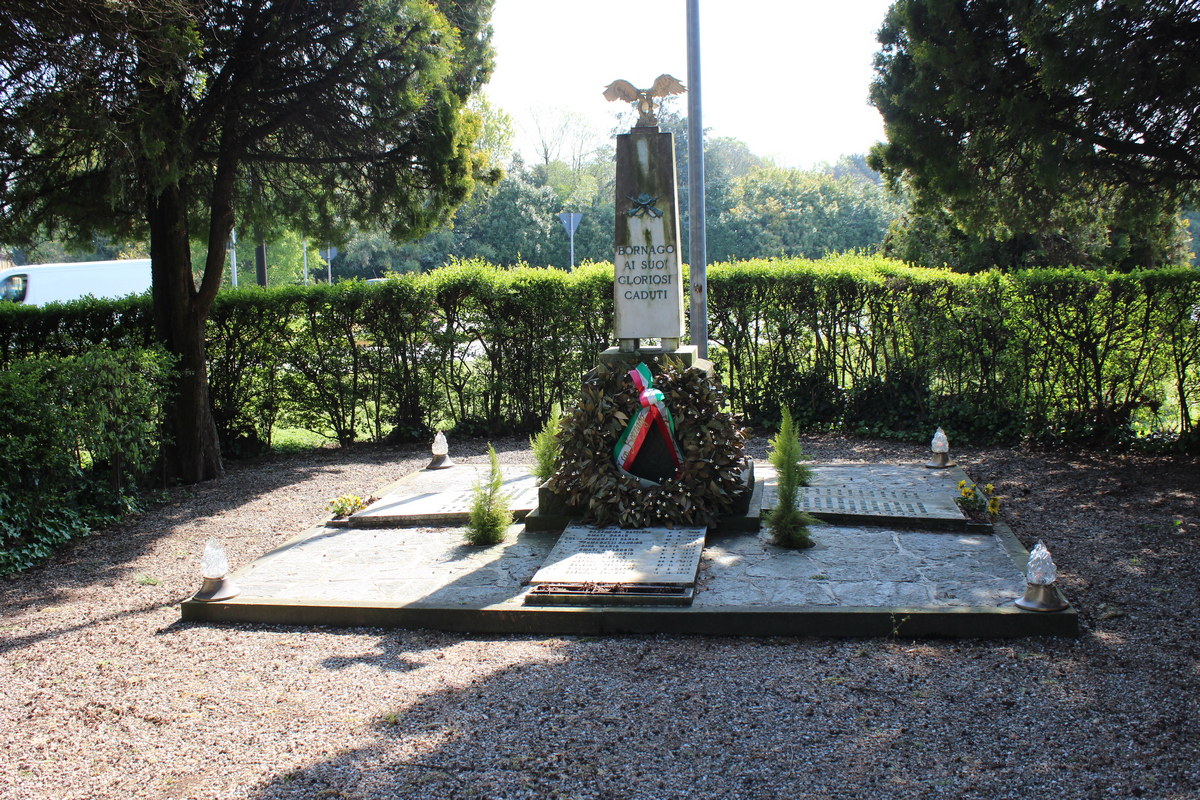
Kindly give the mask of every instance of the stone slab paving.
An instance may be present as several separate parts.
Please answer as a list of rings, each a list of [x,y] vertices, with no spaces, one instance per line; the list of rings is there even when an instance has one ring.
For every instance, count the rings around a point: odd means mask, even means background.
[[[235,575],[244,600],[256,598],[281,600],[340,601],[407,604],[482,605],[503,602],[519,595],[548,556],[558,537],[553,534],[525,532],[522,525],[514,525],[502,543],[488,548],[466,545],[461,528],[422,529],[418,528],[371,529],[343,528],[316,528],[251,563]]]
[[[806,551],[788,551],[770,544],[764,534],[713,537],[702,549],[694,605],[702,607],[735,606],[769,608],[803,606],[956,608],[1001,606],[1024,594],[1024,578],[998,538],[990,535],[938,534],[896,529],[828,526],[816,530],[817,546]],[[550,556],[558,538],[557,534],[528,532],[516,524],[502,544],[482,548],[465,545],[461,529],[390,529],[318,528],[257,560],[233,576],[243,592],[233,603],[257,599],[438,604],[455,607],[498,604],[519,605],[544,562],[554,571]]]
[[[227,602],[184,601],[183,619],[234,622],[424,627],[484,633],[692,633],[730,635],[798,635],[863,636],[896,635],[898,620],[904,619],[905,636],[997,636],[1076,635],[1078,619],[1074,609],[1046,614],[1022,611],[1011,603],[1024,592],[1023,572],[1028,555],[1004,524],[984,532],[934,532],[898,525],[823,524],[812,531],[818,546],[806,551],[787,551],[770,544],[765,533],[708,533],[700,559],[693,604],[686,607],[543,607],[523,605],[533,579],[558,542],[559,533],[527,531],[521,523],[512,526],[504,543],[483,549],[465,545],[462,529],[454,526],[394,527],[398,507],[446,510],[449,495],[474,478],[474,466],[407,477],[380,492],[385,496],[356,527],[317,526],[233,573],[243,593]],[[900,465],[821,465],[813,486],[865,492],[930,493],[953,498],[962,472]],[[505,480],[521,487],[524,468],[505,472]]]
[[[813,530],[816,547],[801,551],[789,551],[770,544],[766,535],[712,537],[704,551],[694,604],[699,607],[727,605],[924,608],[996,608],[1010,603],[1024,594],[1024,576],[999,537],[988,534],[948,534],[883,528],[825,525]]]
[[[383,527],[438,524],[461,524],[467,521],[472,503],[474,483],[487,475],[490,467],[486,465],[459,465],[445,469],[416,471],[382,490],[379,499],[363,510],[351,516],[349,522],[351,527]],[[504,492],[510,496],[510,507],[520,518],[538,506],[537,483],[526,466],[502,465]]]

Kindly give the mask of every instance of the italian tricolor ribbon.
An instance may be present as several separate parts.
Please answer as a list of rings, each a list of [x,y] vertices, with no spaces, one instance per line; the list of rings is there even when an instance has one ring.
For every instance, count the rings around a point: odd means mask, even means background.
[[[672,416],[664,401],[664,395],[660,390],[653,388],[653,380],[649,367],[640,363],[636,369],[630,370],[629,374],[639,392],[639,398],[642,408],[633,420],[629,422],[614,448],[614,456],[619,467],[624,471],[634,462],[648,432],[656,425],[667,444],[678,476],[682,466],[682,456],[673,435],[674,425]]]

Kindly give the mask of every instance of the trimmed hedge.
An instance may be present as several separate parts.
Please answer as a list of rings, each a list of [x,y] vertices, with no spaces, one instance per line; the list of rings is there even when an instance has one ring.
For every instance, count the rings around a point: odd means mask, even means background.
[[[129,489],[134,479],[150,470],[159,453],[161,407],[171,359],[158,349],[128,348],[116,351],[90,346],[73,355],[58,357],[48,355],[17,361],[0,370],[0,413],[5,421],[5,436],[0,438],[0,574],[7,574],[39,563],[68,541],[87,535],[91,528],[111,522],[135,502]]]
[[[733,409],[754,424],[775,425],[786,406],[800,428],[837,428],[926,441],[938,424],[955,440],[998,441],[1020,438],[1117,439],[1129,436],[1134,413],[1144,413],[1188,442],[1196,439],[1194,409],[1200,398],[1200,273],[1184,269],[1114,274],[1068,269],[968,275],[913,268],[879,257],[844,255],[813,261],[786,259],[717,264],[709,268],[710,353],[724,376]],[[380,283],[242,290],[220,294],[209,319],[209,366],[214,408],[227,451],[252,450],[267,443],[277,422],[304,427],[340,441],[425,438],[433,427],[455,427],[460,434],[538,429],[553,405],[573,397],[598,351],[612,343],[612,265],[584,265],[572,273],[531,268],[503,269],[473,260]],[[64,355],[98,341],[114,347],[144,346],[153,338],[148,298],[111,302],[91,301],[44,309],[0,305],[0,358],[4,364],[39,354]]]

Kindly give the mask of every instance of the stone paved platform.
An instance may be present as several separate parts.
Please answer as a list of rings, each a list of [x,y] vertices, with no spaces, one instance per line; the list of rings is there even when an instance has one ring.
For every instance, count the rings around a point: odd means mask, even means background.
[[[1024,593],[1024,580],[999,538],[989,535],[948,535],[904,530],[825,526],[814,529],[817,546],[806,551],[790,551],[771,545],[765,536],[726,535],[707,541],[701,557],[696,605],[714,607],[731,605],[757,607],[800,606],[964,608],[1004,606]],[[521,604],[529,584],[559,539],[557,534],[527,532],[515,524],[503,544],[479,549],[463,543],[461,529],[317,529],[257,560],[234,576],[243,593],[234,602],[256,599],[367,601],[373,603]]]
[[[317,526],[232,574],[243,594],[223,603],[184,602],[183,619],[195,620],[433,628],[484,633],[689,633],[726,635],[923,636],[985,637],[1077,634],[1075,610],[1044,614],[1017,609],[1011,601],[1023,594],[1026,552],[1004,524],[987,533],[932,532],[895,527],[822,525],[812,531],[818,546],[807,551],[789,552],[768,543],[765,534],[708,534],[691,607],[543,607],[523,605],[530,581],[557,542],[558,532],[530,532],[517,523],[502,544],[486,548],[467,547],[457,527],[356,528]],[[908,468],[914,490],[936,480],[957,490],[958,475],[926,475]]]

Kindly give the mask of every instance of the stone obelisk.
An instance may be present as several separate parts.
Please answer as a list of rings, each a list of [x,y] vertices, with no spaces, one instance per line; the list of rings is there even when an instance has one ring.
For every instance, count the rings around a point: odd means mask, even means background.
[[[659,131],[652,98],[684,92],[684,87],[672,77],[663,74],[651,89],[639,90],[626,81],[616,81],[604,92],[608,99],[636,102],[641,115],[630,133],[617,136],[616,167],[615,279],[614,284],[615,317],[614,324],[620,352],[636,352],[642,339],[660,339],[663,353],[677,351],[684,329],[684,314],[674,138],[672,133]]]

